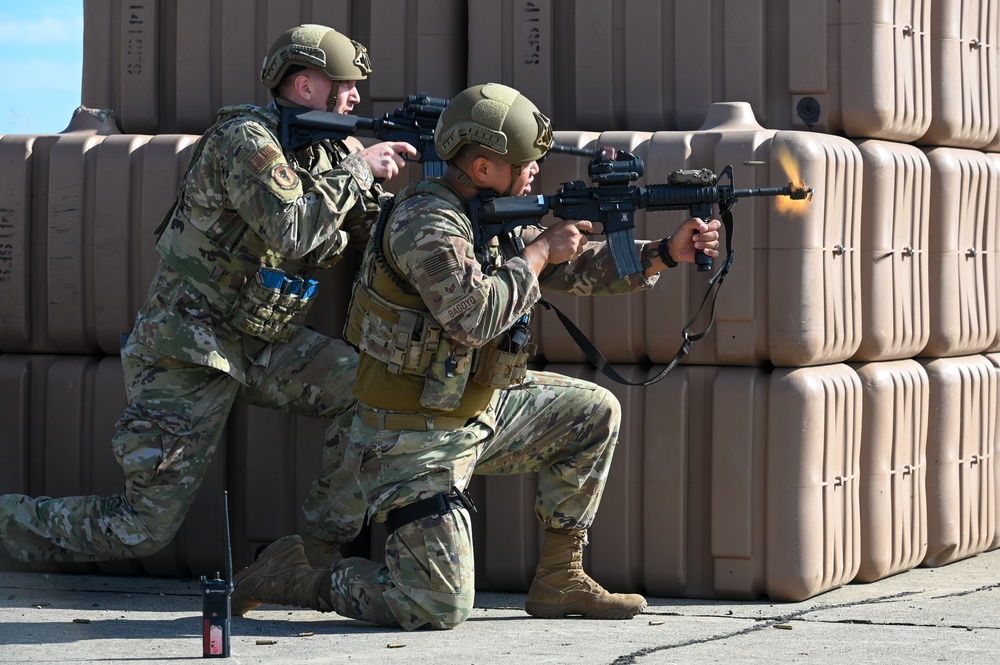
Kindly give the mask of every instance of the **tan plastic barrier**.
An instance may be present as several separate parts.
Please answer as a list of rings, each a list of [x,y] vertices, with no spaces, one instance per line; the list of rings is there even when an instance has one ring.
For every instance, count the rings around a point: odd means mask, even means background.
[[[987,296],[993,304],[997,318],[993,342],[987,349],[988,353],[1000,352],[1000,221],[993,219],[994,243],[994,250],[992,259],[995,271],[997,271],[997,279],[991,282],[986,282],[987,292]],[[992,152],[986,155],[997,164],[1000,165],[1000,153]],[[1000,206],[1000,200],[997,205]]]
[[[32,307],[33,290],[43,285],[44,273],[41,269],[45,264],[44,257],[36,254],[43,239],[35,239],[31,222],[33,216],[34,166],[41,161],[31,158],[36,148],[47,155],[49,145],[56,140],[54,136],[46,137],[6,135],[0,137],[0,200],[4,201],[3,212],[0,216],[0,311],[4,312],[0,320],[0,351],[26,350],[40,344],[37,318],[42,314]]]
[[[570,3],[518,0],[488,0],[469,3],[469,43],[483,46],[469,49],[469,85],[493,80],[514,86],[538,104],[561,130],[656,130],[697,127],[709,103],[721,99],[739,99],[754,103],[755,108],[763,108],[765,97],[763,69],[765,12],[763,0],[688,2],[649,0],[612,1],[582,0]]]
[[[989,549],[995,549],[1000,548],[1000,454],[994,454],[994,473],[996,500],[996,505],[995,512],[997,519],[997,527],[993,542]],[[986,355],[987,359],[992,363],[997,371],[998,377],[998,386],[1000,386],[1000,354],[994,353]],[[996,445],[1000,446],[1000,407],[997,410],[997,421],[996,425],[997,439]]]
[[[927,442],[929,389],[927,374],[918,362],[908,359],[852,365],[859,376],[864,393],[860,468],[861,560],[856,581],[870,582],[917,567],[925,557],[927,550],[926,446]]]
[[[651,142],[647,173],[661,176],[672,169],[709,167],[718,172],[731,163],[737,188],[775,187],[801,180],[814,189],[811,201],[793,202],[786,198],[746,198],[734,207],[736,258],[720,295],[714,330],[692,348],[689,363],[755,365],[765,362],[788,367],[837,363],[852,357],[861,341],[861,325],[859,296],[860,266],[861,156],[855,145],[844,138],[815,133],[765,130],[755,123],[746,104],[713,104],[701,131],[685,134],[658,133]],[[647,336],[650,359],[665,363],[673,357],[679,342],[659,343],[664,330],[676,329],[678,322],[691,319],[705,292],[704,274],[685,268],[684,281],[675,289],[654,289],[647,301]],[[647,226],[656,218],[647,215]]]
[[[88,208],[87,185],[95,176],[96,148],[106,137],[86,132],[76,132],[62,135],[7,135],[0,139],[0,164],[4,170],[2,181],[20,189],[12,196],[5,241],[7,276],[0,284],[0,308],[4,313],[0,326],[0,352],[49,352],[88,353],[96,347],[92,324],[88,327],[85,313],[93,308],[93,294],[84,292],[89,282],[82,250],[94,223],[93,210]]]
[[[983,148],[995,142],[1000,124],[1000,109],[998,105],[998,78],[997,63],[1000,32],[1000,2],[996,0],[935,0],[931,4],[931,55],[932,105],[931,122],[925,134],[917,140],[920,144],[966,148]]]
[[[372,62],[373,72],[368,81],[368,92],[373,102],[391,102],[394,109],[409,94],[424,92],[436,97],[452,97],[466,87],[465,77],[467,50],[466,0],[438,0],[430,3],[419,0],[353,0],[351,4],[353,37],[367,46]]]
[[[856,373],[844,364],[767,372],[755,368],[682,366],[658,383],[642,389],[615,385],[582,364],[549,364],[546,370],[594,381],[614,391],[622,405],[622,427],[611,473],[587,552],[586,568],[599,582],[617,591],[632,589],[663,597],[801,600],[850,582],[857,575],[860,558],[859,465],[862,389]],[[498,480],[489,476],[484,509],[487,529],[503,526],[500,534],[488,534],[485,560],[477,567],[492,585],[502,579],[507,590],[525,591],[533,573],[540,527],[530,514],[537,482],[531,477]],[[631,365],[621,368],[627,379],[641,380],[658,371]]]
[[[440,97],[451,97],[465,86],[465,47],[464,2],[457,0],[423,3],[413,0],[325,0],[321,2],[250,0],[235,3],[218,0],[116,0],[84,3],[84,54],[82,100],[86,106],[115,109],[122,131],[133,134],[202,133],[213,123],[219,107],[242,103],[266,104],[271,98],[259,81],[260,66],[270,44],[282,32],[301,23],[327,24],[368,46],[375,73],[358,87],[364,100],[357,110],[360,115],[371,115],[373,101],[392,101],[394,109],[408,93],[425,92]]]
[[[31,449],[31,370],[28,359],[23,356],[5,354],[0,356],[0,422],[5,433],[5,445],[0,446],[0,492],[9,493],[28,493],[32,491],[33,485],[29,468]]]
[[[121,334],[131,330],[137,310],[145,298],[158,262],[152,235],[173,200],[196,137],[185,135],[100,135],[82,130],[59,135],[2,137],[0,144],[1,165],[11,180],[31,195],[32,206],[13,202],[11,219],[18,220],[8,235],[10,278],[0,281],[0,302],[6,315],[0,325],[0,351],[24,353],[119,354]]]
[[[997,332],[997,194],[1000,183],[999,161],[980,151],[951,148],[933,148],[926,151],[931,170],[930,222],[928,244],[930,334],[928,342],[919,355],[929,357],[966,355],[983,352],[993,346]]]
[[[128,135],[111,138],[102,145],[98,154],[99,168],[95,191],[95,205],[101,224],[95,228],[94,257],[95,323],[100,352],[118,354],[119,335],[132,329],[137,311],[145,300],[159,261],[152,234],[172,205],[198,136],[164,134],[153,137]],[[107,298],[107,293],[121,293],[118,299]]]
[[[928,284],[930,168],[925,154],[913,145],[873,140],[857,141],[863,162],[863,188],[861,226],[861,342],[853,360],[883,361],[913,357],[923,349],[930,337]]]
[[[768,374],[749,368],[683,366],[656,385],[647,388],[641,398],[644,409],[644,471],[642,477],[644,502],[643,531],[644,581],[648,593],[657,596],[750,599],[766,595],[767,482],[766,474]],[[631,445],[635,435],[622,439],[620,445]]]
[[[714,0],[699,2],[644,0],[584,0],[571,3],[518,0],[492,0],[469,3],[469,41],[484,48],[470,48],[468,83],[497,80],[522,90],[564,130],[697,130],[711,102],[747,101],[762,124],[775,129],[810,129],[853,136],[910,142],[925,134],[931,120],[931,76],[930,3],[857,0]]]
[[[317,477],[320,469],[326,423],[319,419],[292,415],[249,405],[239,400],[230,418],[233,470],[231,502],[234,551],[234,565],[238,568],[252,563],[256,549],[286,535],[299,532],[303,524],[301,506],[313,479]]]
[[[993,546],[997,529],[995,464],[997,428],[998,379],[996,368],[984,355],[921,360],[929,378],[930,393],[927,453],[928,547],[923,566],[940,566],[983,552]]]
[[[6,469],[4,485],[0,485],[0,494],[10,492],[37,495],[59,495],[63,488],[69,493],[78,493],[87,485],[92,459],[90,442],[87,436],[91,415],[92,376],[97,360],[46,355],[23,355],[5,354],[0,357],[0,393],[8,404],[1,414],[0,430],[11,433],[13,458],[9,460],[14,468]],[[0,547],[0,567],[11,570],[58,571],[79,574],[99,572],[97,565],[92,563],[60,564],[37,562],[27,565],[16,562]],[[53,418],[51,413],[59,413],[59,418]]]
[[[824,367],[776,370],[772,376],[768,398],[767,459],[767,546],[766,581],[767,595],[774,600],[799,601],[851,581],[857,574],[860,563],[859,462],[860,455],[862,391],[858,375],[846,365],[829,365]]]
[[[484,518],[482,527],[474,523],[473,529],[474,537],[479,536],[484,544],[474,543],[476,558],[476,588],[523,593],[527,591],[533,578],[541,547],[544,527],[535,516],[534,507],[538,489],[537,474],[522,474],[510,476],[489,476],[481,478],[483,489],[482,498],[474,496],[480,514]]]
[[[850,0],[835,2],[827,0],[768,0],[767,65],[767,112],[763,116],[768,127],[802,129],[807,128],[861,138],[878,138],[906,143],[924,135],[931,121],[931,35],[933,31],[928,0],[901,3],[890,0]]]

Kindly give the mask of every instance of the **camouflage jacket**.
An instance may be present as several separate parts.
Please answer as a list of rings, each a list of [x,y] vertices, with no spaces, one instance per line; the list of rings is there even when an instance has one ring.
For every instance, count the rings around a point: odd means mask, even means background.
[[[581,256],[574,261],[549,266],[537,278],[525,259],[519,256],[502,261],[494,241],[485,264],[474,250],[472,228],[467,206],[442,179],[435,178],[410,185],[397,195],[394,209],[387,223],[383,245],[391,268],[398,273],[409,290],[419,295],[424,310],[428,311],[454,343],[475,349],[483,347],[505,332],[524,315],[529,313],[544,289],[578,295],[607,295],[628,293],[651,288],[658,279],[634,275],[624,278],[617,277],[606,242],[590,241]],[[384,368],[372,368],[378,361],[362,352],[355,393],[362,401],[373,392],[362,385],[368,376],[381,383],[388,379],[404,382],[427,380],[398,373],[386,378]],[[371,243],[365,252],[361,276],[372,275],[379,260]],[[537,227],[525,227],[515,230],[525,243],[531,242],[542,230]],[[393,410],[389,400],[397,391],[379,388],[384,403],[370,405]],[[637,251],[641,251],[647,241],[637,241]],[[398,394],[413,391],[401,385]],[[390,294],[380,293],[386,300]]]
[[[338,260],[345,248],[363,249],[378,211],[379,185],[373,185],[370,170],[361,159],[349,156],[361,146],[358,142],[325,142],[287,154],[282,152],[278,135],[279,112],[274,104],[267,107],[245,105],[222,108],[216,123],[197,143],[175,203],[156,244],[162,260],[136,321],[134,333],[141,342],[168,356],[219,369],[244,382],[249,361],[267,357],[266,343],[237,331],[228,321],[229,310],[243,283],[263,266],[275,267],[304,277]]]

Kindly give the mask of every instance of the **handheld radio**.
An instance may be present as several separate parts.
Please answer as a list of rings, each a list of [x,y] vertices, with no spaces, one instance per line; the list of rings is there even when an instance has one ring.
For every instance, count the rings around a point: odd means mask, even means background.
[[[203,657],[230,657],[231,594],[233,589],[232,576],[232,564],[228,505],[228,492],[224,491],[226,558],[226,580],[221,579],[218,571],[213,580],[201,575],[200,582],[203,604],[202,628],[203,636]]]

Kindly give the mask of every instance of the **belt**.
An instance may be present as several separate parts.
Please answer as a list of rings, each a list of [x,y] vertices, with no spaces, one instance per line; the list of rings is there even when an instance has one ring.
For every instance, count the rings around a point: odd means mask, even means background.
[[[415,502],[389,512],[386,521],[387,534],[391,534],[400,527],[432,515],[443,515],[460,506],[464,507],[471,513],[478,512],[467,490],[463,493],[454,486],[449,494],[441,493]]]
[[[359,403],[357,413],[364,424],[370,427],[386,430],[406,430],[419,431],[456,430],[465,427],[470,419],[462,417],[440,416],[427,414],[394,412],[380,409],[375,409]]]

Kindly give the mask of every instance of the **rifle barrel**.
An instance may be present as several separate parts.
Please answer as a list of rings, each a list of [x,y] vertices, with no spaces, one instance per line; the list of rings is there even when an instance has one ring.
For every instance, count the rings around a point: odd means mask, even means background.
[[[734,190],[734,196],[738,198],[742,197],[763,196],[789,196],[793,193],[790,185],[785,187],[776,187],[745,189],[738,189]]]

